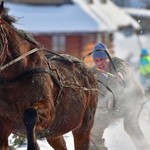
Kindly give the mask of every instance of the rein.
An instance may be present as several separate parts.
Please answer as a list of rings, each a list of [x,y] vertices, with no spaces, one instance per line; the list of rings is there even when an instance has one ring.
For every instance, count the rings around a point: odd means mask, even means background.
[[[107,76],[118,77],[116,76],[115,75],[111,73],[98,68],[94,68],[97,70],[103,73],[109,75]]]
[[[103,81],[98,80],[98,82],[105,86],[107,90],[111,92],[113,96],[113,108],[115,108],[116,102],[115,94],[113,92],[109,87],[102,82]]]
[[[19,61],[25,57],[30,55],[37,51],[41,50],[44,48],[42,47],[43,48],[38,49],[40,48],[35,48],[27,52],[16,58],[4,65],[0,67],[0,71],[4,70],[5,69],[10,66]]]

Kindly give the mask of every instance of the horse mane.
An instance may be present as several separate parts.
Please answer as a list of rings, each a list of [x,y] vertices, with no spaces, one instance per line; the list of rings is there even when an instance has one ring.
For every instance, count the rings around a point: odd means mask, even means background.
[[[2,14],[1,18],[5,21],[14,29],[15,29],[16,32],[25,39],[31,43],[35,45],[39,46],[39,43],[35,40],[31,34],[23,30],[15,28],[13,24],[17,22],[19,20],[15,18],[15,17],[8,14],[9,10],[10,9],[5,7]]]
[[[2,14],[1,18],[5,20],[8,24],[12,26],[13,24],[14,23],[18,20],[13,16],[8,15],[9,10],[10,9],[5,7]]]
[[[39,46],[39,44],[34,38],[31,33],[26,32],[23,30],[17,30],[19,29],[16,30],[18,33],[19,34],[25,38],[26,40],[35,45]]]

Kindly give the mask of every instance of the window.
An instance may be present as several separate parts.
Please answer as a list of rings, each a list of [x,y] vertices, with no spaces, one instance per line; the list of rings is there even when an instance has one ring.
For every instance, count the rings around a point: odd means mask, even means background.
[[[55,52],[64,52],[65,50],[66,40],[65,35],[61,35],[60,34],[56,35],[53,35],[52,38],[52,50]]]
[[[98,33],[97,36],[97,40],[96,41],[97,43],[102,41],[102,33]]]
[[[93,33],[90,34],[86,33],[88,34],[84,34],[82,38],[83,38],[83,44],[95,43],[96,41],[96,34],[95,33],[91,34]]]

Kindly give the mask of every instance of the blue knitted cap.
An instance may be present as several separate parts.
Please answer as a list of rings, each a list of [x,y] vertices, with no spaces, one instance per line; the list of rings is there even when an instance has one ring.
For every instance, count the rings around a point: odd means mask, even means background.
[[[96,45],[93,49],[92,57],[95,59],[96,58],[109,58],[106,52],[107,50],[108,52],[108,50],[104,44],[100,43],[96,44]]]

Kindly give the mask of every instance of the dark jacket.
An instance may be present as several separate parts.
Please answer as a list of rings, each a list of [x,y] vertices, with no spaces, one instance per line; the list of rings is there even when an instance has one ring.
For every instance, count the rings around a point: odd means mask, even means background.
[[[94,124],[91,131],[91,139],[90,146],[89,150],[97,150],[106,149],[104,142],[103,135],[104,131],[109,125],[111,123],[117,119],[120,118],[124,118],[124,122],[126,119],[126,123],[129,123],[134,124],[135,128],[138,128],[138,120],[140,112],[145,100],[144,97],[144,91],[139,81],[135,76],[133,71],[129,64],[125,61],[121,59],[114,57],[112,60],[113,66],[111,63],[110,66],[110,73],[113,75],[108,74],[104,76],[100,71],[95,68],[93,70],[97,79],[99,83],[99,98],[96,111],[94,120]],[[123,80],[119,78],[116,72],[116,71],[121,73],[123,76]],[[131,129],[135,130],[132,125]],[[137,132],[139,132],[138,129]]]
[[[100,106],[97,106],[101,109],[99,111],[103,112],[103,113],[108,111],[111,109],[113,109],[113,111],[119,110],[122,112],[124,113],[124,110],[122,111],[120,110],[122,109],[129,109],[129,105],[136,103],[144,103],[144,91],[140,82],[134,74],[134,73],[130,65],[125,61],[116,57],[115,57],[113,58],[112,59],[112,63],[110,63],[110,69],[109,73],[113,74],[111,75],[109,74],[105,75],[95,68],[94,71],[95,74],[98,82],[99,82],[99,102],[98,102]],[[117,74],[117,72],[120,72],[123,76],[123,81]],[[124,115],[121,113],[119,113],[119,115]],[[123,104],[125,106],[122,108]],[[113,66],[112,64],[113,62]]]

